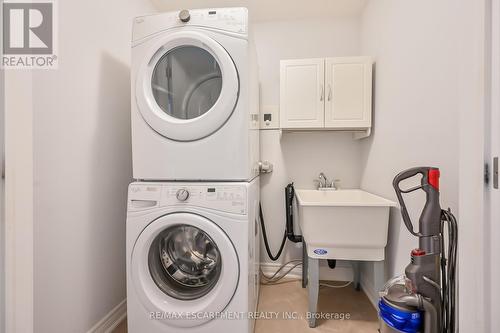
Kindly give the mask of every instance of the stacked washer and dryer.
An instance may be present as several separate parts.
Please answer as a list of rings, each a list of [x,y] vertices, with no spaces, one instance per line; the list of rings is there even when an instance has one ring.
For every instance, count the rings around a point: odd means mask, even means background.
[[[256,310],[258,293],[259,231],[257,222],[259,202],[259,175],[258,88],[256,54],[249,36],[248,14],[246,8],[225,8],[174,12],[135,18],[133,26],[132,55],[132,134],[134,183],[129,186],[127,222],[127,295],[128,329],[130,333],[199,332],[252,332],[254,323],[247,314]]]

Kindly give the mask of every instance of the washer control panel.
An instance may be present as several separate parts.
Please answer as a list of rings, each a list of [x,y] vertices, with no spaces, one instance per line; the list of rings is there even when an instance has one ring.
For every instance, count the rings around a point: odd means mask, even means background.
[[[185,185],[179,184],[179,186],[171,185],[163,186],[162,200],[161,205],[187,205],[207,208],[230,213],[243,214],[247,214],[247,192],[245,186],[237,185],[192,185],[194,184]]]

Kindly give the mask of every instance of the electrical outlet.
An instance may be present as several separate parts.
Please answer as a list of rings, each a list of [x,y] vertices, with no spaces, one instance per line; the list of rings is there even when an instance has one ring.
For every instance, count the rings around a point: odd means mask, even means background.
[[[278,129],[279,127],[279,106],[277,105],[264,105],[261,110],[260,123],[260,129]]]

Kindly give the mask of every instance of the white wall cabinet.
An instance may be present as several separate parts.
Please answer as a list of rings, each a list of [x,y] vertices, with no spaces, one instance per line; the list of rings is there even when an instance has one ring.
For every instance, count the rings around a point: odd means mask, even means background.
[[[324,101],[325,61],[321,57],[320,59],[303,59],[282,61],[280,68],[280,126],[283,128],[319,128],[324,126]]]
[[[372,57],[344,57],[342,58],[324,58],[289,60],[282,60],[280,64],[280,128],[285,129],[318,129],[361,130],[367,131],[371,128],[372,92]]]

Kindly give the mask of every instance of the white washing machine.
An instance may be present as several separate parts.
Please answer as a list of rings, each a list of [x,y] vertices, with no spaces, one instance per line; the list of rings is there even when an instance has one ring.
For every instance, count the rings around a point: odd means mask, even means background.
[[[259,143],[259,125],[257,65],[254,46],[249,37],[247,8],[223,8],[172,12],[135,18],[133,26],[131,87],[132,110],[133,179],[148,180],[174,180],[241,181],[253,179],[258,173]]]
[[[132,333],[198,333],[253,332],[254,320],[247,314],[256,311],[259,288],[259,231],[257,220],[259,197],[259,177],[251,182],[217,183],[133,183],[129,186],[127,224],[127,309],[128,331]]]

